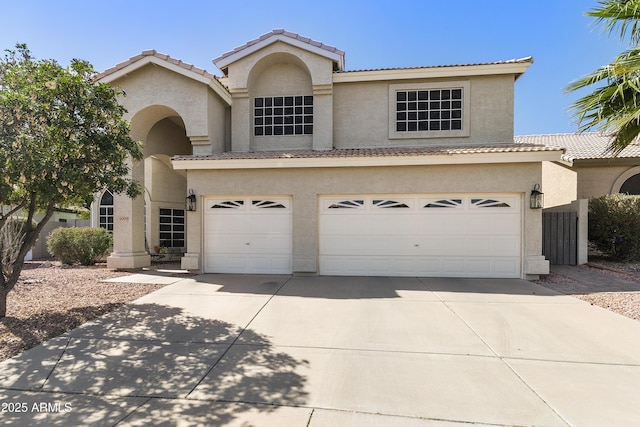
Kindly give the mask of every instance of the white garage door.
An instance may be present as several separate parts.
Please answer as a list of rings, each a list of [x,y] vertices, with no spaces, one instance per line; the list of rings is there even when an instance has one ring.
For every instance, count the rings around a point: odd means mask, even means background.
[[[321,198],[319,218],[320,226],[320,273],[326,275],[376,275],[454,277],[495,277],[520,278],[521,252],[521,197],[516,194],[427,195],[343,196]]]
[[[292,230],[291,199],[279,197],[228,197],[224,198],[205,198],[204,227],[204,271],[210,273],[257,273],[290,274],[292,270]]]

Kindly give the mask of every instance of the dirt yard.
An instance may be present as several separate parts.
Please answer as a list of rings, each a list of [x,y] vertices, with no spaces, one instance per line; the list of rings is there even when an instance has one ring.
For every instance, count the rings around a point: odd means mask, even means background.
[[[58,262],[28,262],[21,274],[20,279],[13,290],[9,293],[7,303],[7,317],[0,319],[0,361],[11,357],[117,308],[125,304],[163,287],[164,285],[120,283],[105,283],[101,280],[128,275],[129,273],[109,270],[103,265],[88,267],[62,267]]]

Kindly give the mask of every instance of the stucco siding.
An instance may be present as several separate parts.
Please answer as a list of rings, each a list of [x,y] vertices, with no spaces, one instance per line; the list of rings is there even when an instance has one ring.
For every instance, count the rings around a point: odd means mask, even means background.
[[[190,142],[186,136],[184,130],[169,119],[163,119],[154,125],[149,132],[143,146],[143,151],[144,157],[159,154],[163,154],[168,156],[179,155],[188,155],[192,153]]]
[[[543,175],[543,179],[541,183],[541,190],[544,194],[544,203],[545,207],[550,207],[568,204],[577,199],[577,173],[568,167],[551,162],[543,162],[542,167]]]
[[[283,62],[284,55],[288,55],[296,61],[299,65],[303,65],[308,69],[308,73],[312,78],[312,85],[323,84],[331,84],[332,78],[333,64],[331,60],[317,55],[313,53],[282,42],[276,42],[253,54],[245,57],[229,65],[228,70],[228,84],[230,89],[245,88],[250,85],[250,76],[257,64],[262,61],[261,67],[269,67],[278,62]]]
[[[150,106],[159,105],[168,107],[175,111],[184,120],[188,135],[207,135],[207,100],[208,86],[162,68],[151,65],[147,65],[118,80],[114,83],[125,91],[128,96],[122,96],[119,100],[132,116]],[[151,127],[155,122],[150,124]]]
[[[578,198],[583,199],[588,199],[596,197],[600,197],[604,195],[611,194],[612,187],[617,178],[632,167],[629,166],[615,166],[614,165],[601,167],[595,166],[574,166],[578,176],[577,183],[577,188]]]
[[[345,83],[334,84],[334,144],[336,148],[348,148],[438,145],[513,142],[513,76],[493,76],[473,77],[469,79],[470,87],[469,93],[464,95],[470,97],[470,111],[465,111],[469,116],[469,137],[428,138],[412,139],[408,138],[396,139],[389,139],[389,115],[396,115],[389,103],[389,84],[394,82],[383,81],[377,82]],[[402,81],[403,84],[413,83],[417,85],[427,82],[439,82],[446,86],[452,79],[430,79],[417,81]]]
[[[208,142],[211,148],[198,154],[207,154],[226,151],[224,150],[227,145],[227,118],[230,113],[229,108],[220,98],[210,91],[209,90],[207,101],[208,99]],[[197,151],[195,147],[193,151]]]

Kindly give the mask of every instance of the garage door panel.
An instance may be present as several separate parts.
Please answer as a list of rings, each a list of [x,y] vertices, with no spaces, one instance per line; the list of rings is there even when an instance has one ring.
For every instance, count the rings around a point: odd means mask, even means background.
[[[211,198],[205,199],[204,228],[204,272],[223,273],[260,273],[289,274],[292,270],[292,226],[291,203],[289,198],[259,197],[234,197],[229,199]]]
[[[467,271],[468,275],[479,276],[486,276],[492,273],[493,267],[492,260],[488,259],[476,258],[468,259],[466,263],[468,269]]]
[[[349,209],[348,214],[329,213],[321,198],[319,219],[320,229],[320,274],[369,275],[391,275],[473,277],[520,277],[521,252],[520,213],[520,195],[475,195],[394,197],[386,196],[390,200],[401,200],[406,207],[393,209],[375,206],[374,201],[384,197],[362,195],[351,198],[358,199],[358,209]]]
[[[512,257],[507,259],[497,260],[494,263],[494,271],[498,274],[504,277],[513,277],[513,275],[518,274],[520,269],[520,262],[519,258]]]
[[[492,248],[491,255],[500,256],[509,256],[519,251],[520,245],[520,240],[512,237],[510,238],[495,238],[492,242]]]
[[[468,239],[468,255],[475,256],[481,256],[489,254],[493,255],[492,254],[493,246],[491,241],[481,236],[480,237],[476,237]]]

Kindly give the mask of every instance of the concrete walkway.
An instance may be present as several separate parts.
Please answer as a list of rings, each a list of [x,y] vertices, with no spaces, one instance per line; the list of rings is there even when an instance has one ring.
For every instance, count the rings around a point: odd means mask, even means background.
[[[455,426],[636,426],[640,417],[640,323],[522,280],[409,278],[372,278],[205,275],[178,281],[127,306],[0,364],[0,396],[2,425],[121,425],[300,426],[410,426],[450,427]],[[136,279],[153,280],[145,273]]]

